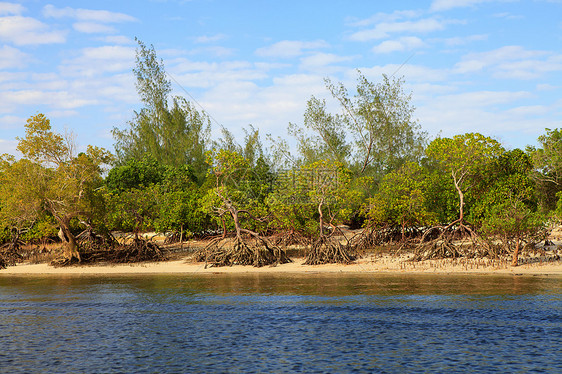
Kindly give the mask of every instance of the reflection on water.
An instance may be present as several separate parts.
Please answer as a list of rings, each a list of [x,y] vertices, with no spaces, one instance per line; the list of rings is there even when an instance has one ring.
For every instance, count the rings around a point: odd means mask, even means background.
[[[275,275],[253,274],[242,275],[215,274],[195,276],[175,275],[104,277],[0,277],[0,373],[58,372],[151,372],[231,372],[236,373],[271,372],[562,372],[562,362],[559,351],[562,346],[562,283],[560,278],[496,276],[362,275]]]

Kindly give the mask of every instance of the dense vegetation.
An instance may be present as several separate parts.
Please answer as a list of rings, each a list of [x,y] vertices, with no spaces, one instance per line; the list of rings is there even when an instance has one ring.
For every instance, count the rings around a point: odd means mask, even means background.
[[[562,131],[549,129],[538,139],[539,147],[507,150],[497,140],[475,133],[430,139],[413,118],[414,109],[400,79],[384,76],[379,84],[371,83],[359,72],[353,97],[343,85],[326,80],[326,87],[342,110],[330,114],[325,101],[310,97],[302,124],[289,123],[288,131],[297,146],[291,147],[286,140],[268,138],[269,146],[264,146],[258,130],[249,126],[243,144],[237,144],[232,133],[223,128],[222,139],[210,139],[210,118],[182,97],[170,98],[171,84],[153,48],[139,42],[136,70],[137,88],[144,107],[127,123],[126,129],[114,129],[115,153],[90,145],[85,152],[77,153],[72,134],[56,134],[44,114],[36,114],[27,120],[25,137],[18,139],[22,158],[4,154],[0,160],[0,243],[4,243],[0,257],[0,267],[18,260],[18,252],[22,242],[41,243],[58,235],[64,244],[62,255],[66,263],[92,257],[91,238],[104,238],[100,244],[112,248],[112,231],[133,232],[134,253],[151,249],[140,233],[156,230],[180,241],[194,236],[211,238],[196,257],[213,265],[248,264],[259,266],[289,261],[284,249],[293,244],[306,248],[306,263],[351,262],[365,250],[392,243],[397,249],[413,251],[415,260],[452,257],[512,257],[514,265],[523,246],[543,240],[548,227],[562,217]],[[342,224],[363,229],[359,235],[347,237],[341,232]]]

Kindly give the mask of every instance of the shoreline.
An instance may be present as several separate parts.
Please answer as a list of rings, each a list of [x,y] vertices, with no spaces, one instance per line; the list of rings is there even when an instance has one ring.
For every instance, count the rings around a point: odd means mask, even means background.
[[[237,265],[224,267],[205,267],[205,263],[194,263],[183,259],[155,262],[150,262],[127,264],[107,264],[77,265],[62,267],[54,267],[46,263],[34,264],[20,264],[0,270],[0,276],[23,275],[31,276],[54,275],[120,275],[159,274],[184,274],[188,275],[203,274],[314,274],[401,274],[474,275],[553,276],[562,277],[562,261],[542,263],[523,264],[513,268],[508,264],[482,260],[451,259],[439,260],[429,260],[418,262],[405,262],[405,258],[387,256],[375,257],[370,256],[349,264],[303,265],[304,259],[300,258],[294,258],[292,263],[257,268],[250,266]]]

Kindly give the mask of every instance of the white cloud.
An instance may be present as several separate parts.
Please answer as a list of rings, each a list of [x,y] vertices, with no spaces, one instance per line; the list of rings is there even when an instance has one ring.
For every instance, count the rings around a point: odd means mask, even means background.
[[[77,9],[68,7],[62,8],[57,8],[52,5],[46,5],[43,9],[43,13],[45,17],[60,18],[73,18],[80,21],[106,23],[116,23],[136,21],[136,18],[126,14],[101,10]]]
[[[532,79],[537,78],[545,73],[555,71],[562,71],[562,55],[552,55],[552,52],[533,50],[528,50],[520,46],[506,46],[488,52],[472,53],[464,56],[454,67],[454,72],[461,74],[465,74],[478,72],[488,69],[492,69],[493,76],[497,78],[508,79]]]
[[[488,39],[488,35],[484,34],[474,34],[476,35],[472,35],[460,37],[453,37],[442,39],[440,40],[446,45],[452,47],[463,45],[476,41],[483,41]]]
[[[212,43],[224,40],[228,38],[227,35],[223,34],[217,34],[213,35],[205,35],[197,37],[193,40],[197,43],[205,44],[208,43]]]
[[[130,22],[136,21],[136,18],[123,13],[112,12],[104,10],[77,9],[68,7],[62,8],[57,8],[52,5],[46,5],[43,9],[43,16],[50,18],[72,18],[79,21],[73,24],[73,27],[76,31],[86,33],[113,33],[117,30],[107,24],[117,23]]]
[[[0,128],[5,130],[10,129],[14,129],[22,127],[25,123],[27,119],[17,116],[11,115],[7,115],[0,118]],[[1,155],[4,152],[0,152]]]
[[[255,53],[258,56],[263,57],[286,58],[292,58],[300,56],[308,50],[315,50],[330,47],[327,42],[320,40],[308,42],[302,41],[296,41],[284,40],[269,46],[257,49]]]
[[[420,84],[418,83],[439,82],[449,79],[450,72],[445,69],[433,69],[425,66],[408,64],[401,65],[399,64],[389,64],[382,66],[363,67],[359,69],[368,79],[374,82],[378,82],[383,74],[390,75],[395,75],[399,77],[404,76],[405,80],[407,84],[413,83]],[[354,72],[353,76],[357,76]]]
[[[111,35],[109,36],[103,37],[101,40],[107,43],[112,44],[121,44],[125,45],[129,44],[133,44],[134,42],[132,39],[126,36],[120,35]]]
[[[20,15],[26,9],[20,4],[10,3],[6,2],[0,2],[0,15]]]
[[[416,18],[421,16],[422,12],[413,10],[401,10],[399,11],[395,11],[391,13],[384,13],[380,12],[366,19],[352,21],[348,22],[349,26],[356,27],[365,27],[383,22],[394,22],[401,19],[407,19]]]
[[[5,45],[0,48],[0,69],[15,68],[21,68],[26,65],[27,60],[31,57],[25,53],[21,52],[20,50],[10,46]]]
[[[34,45],[58,43],[63,43],[66,39],[66,32],[60,31],[51,31],[49,26],[33,18],[18,16],[0,17],[0,39],[18,45]]]
[[[373,52],[378,53],[388,53],[400,51],[405,51],[415,49],[422,48],[426,45],[419,37],[402,37],[396,40],[388,40],[381,43],[373,48]]]
[[[498,0],[434,0],[430,6],[430,10],[435,11],[443,11],[450,10],[455,8],[475,6],[475,5],[488,2],[496,1]]]
[[[468,132],[479,132],[488,136],[494,136],[498,134],[506,134],[519,131],[526,131],[530,132],[537,131],[536,126],[539,122],[532,117],[533,111],[537,114],[538,108],[530,108],[517,110],[511,109],[517,107],[517,102],[526,102],[534,96],[530,93],[523,91],[512,92],[508,91],[477,91],[471,92],[430,96],[419,102],[414,95],[414,103],[417,107],[416,114],[425,130],[435,135],[442,131],[444,136],[451,136]]]
[[[14,140],[10,140],[0,139],[0,155],[5,154],[15,155],[19,155],[19,152],[17,152],[17,146],[18,142]]]
[[[315,54],[301,58],[300,68],[304,70],[312,71],[318,74],[329,74],[342,69],[333,65],[338,63],[351,61],[354,58],[347,56],[340,56],[335,54],[325,53],[315,53]]]
[[[115,33],[116,29],[113,27],[104,24],[91,22],[77,22],[73,24],[73,27],[76,31],[86,33]]]
[[[131,47],[123,46],[104,46],[100,47],[92,47],[82,49],[78,57],[64,61],[60,68],[64,75],[87,77],[99,76],[104,73],[113,72],[131,71],[134,63],[135,49]]]
[[[394,33],[426,33],[443,30],[448,22],[432,18],[422,19],[413,21],[393,22],[384,22],[377,24],[374,28],[353,33],[350,37],[350,40],[364,42],[374,40],[387,38]]]

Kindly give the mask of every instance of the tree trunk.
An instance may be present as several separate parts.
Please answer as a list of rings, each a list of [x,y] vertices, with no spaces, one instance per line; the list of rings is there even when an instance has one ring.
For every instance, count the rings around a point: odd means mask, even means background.
[[[180,230],[180,247],[182,251],[183,249],[183,225],[182,223]]]
[[[81,259],[78,247],[75,236],[72,233],[70,229],[70,220],[66,218],[59,220],[60,227],[59,234],[58,234],[64,244],[64,257],[70,262],[74,257],[81,263]]]
[[[323,237],[324,233],[324,219],[323,215],[322,208],[324,201],[322,198],[318,206],[319,219],[319,223],[320,237]]]
[[[453,178],[454,184],[459,196],[459,224],[461,225],[463,224],[464,212],[464,194],[462,191],[458,181],[455,175],[453,173]]]
[[[514,251],[512,261],[511,266],[518,266],[518,258],[520,249],[520,245],[521,241],[517,237],[516,243],[516,247]]]

